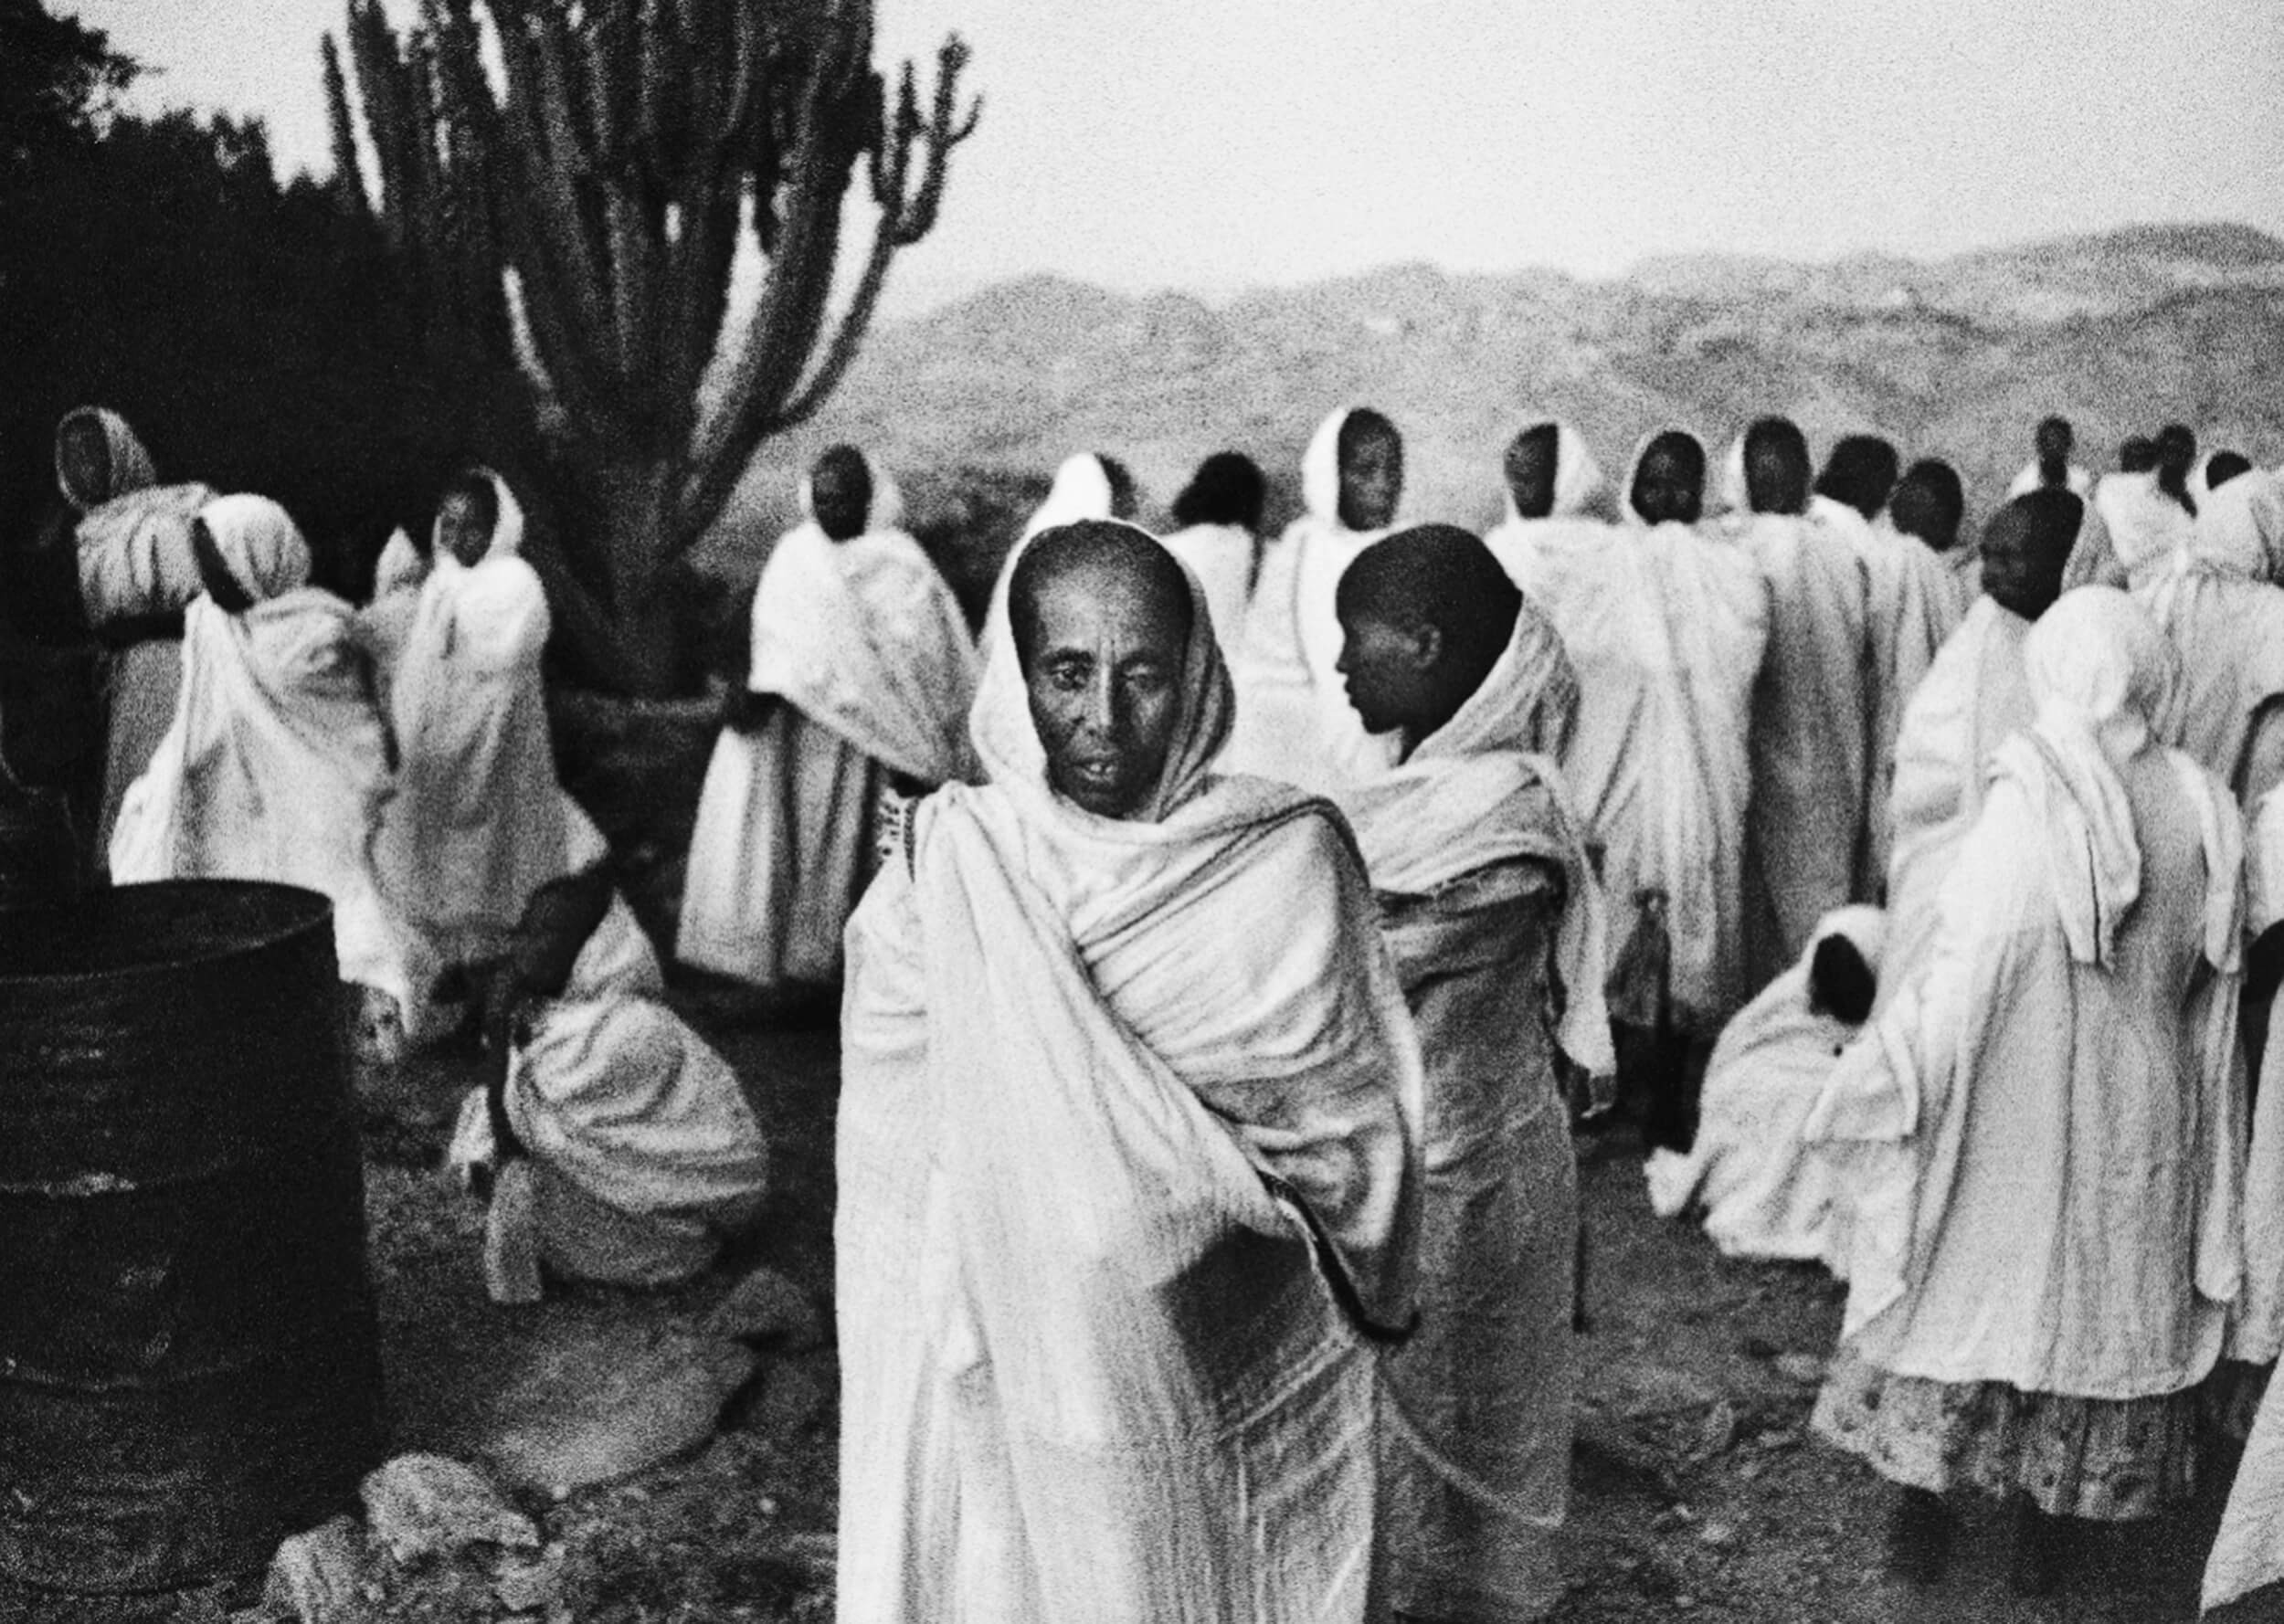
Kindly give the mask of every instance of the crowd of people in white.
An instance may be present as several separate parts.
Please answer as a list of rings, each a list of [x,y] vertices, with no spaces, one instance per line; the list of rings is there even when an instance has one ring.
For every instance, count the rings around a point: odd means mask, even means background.
[[[2067,1519],[2147,1519],[2187,1496],[2214,1425],[2251,1439],[2206,1587],[2215,1601],[2284,1578],[2284,1402],[2260,1394],[2284,1339],[2284,1094],[2265,1041],[2284,941],[2284,478],[2169,427],[2092,477],[2059,418],[1973,540],[1958,474],[1867,435],[1840,439],[1818,468],[1792,421],[1757,418],[1719,454],[1681,427],[1644,438],[1615,486],[1570,424],[1527,423],[1505,453],[1506,520],[1486,534],[1402,521],[1402,437],[1362,406],[1327,417],[1302,460],[1303,517],[1265,539],[1261,470],[1232,452],[1208,459],[1155,536],[1115,458],[1073,456],[1007,559],[978,644],[874,461],[845,446],[818,459],[755,590],[750,679],[731,697],[701,800],[673,956],[758,987],[845,985],[836,1296],[844,1375],[841,1613],[845,1619],[1515,1619],[1552,1605],[1568,1479],[1577,1223],[1573,1130],[1638,1120],[1652,1203],[1739,1257],[1818,1260],[1848,1283],[1847,1314],[1813,1424],[1900,1487],[1889,1559],[1908,1577],[1940,1574],[1962,1492],[2014,1507],[2018,1585],[2051,1588]],[[476,468],[446,490],[427,544],[394,538],[361,608],[311,585],[308,546],[276,503],[158,480],[126,423],[90,408],[59,425],[56,461],[92,623],[180,615],[179,638],[125,639],[111,663],[102,846],[114,884],[217,875],[302,884],[333,899],[340,968],[384,1057],[482,1024],[504,1062],[462,1109],[450,1161],[488,1200],[486,1276],[502,1301],[530,1301],[547,1275],[648,1284],[697,1273],[765,1199],[768,1147],[734,1072],[666,1004],[661,962],[608,876],[603,838],[558,782],[541,680],[550,613],[507,482]]]

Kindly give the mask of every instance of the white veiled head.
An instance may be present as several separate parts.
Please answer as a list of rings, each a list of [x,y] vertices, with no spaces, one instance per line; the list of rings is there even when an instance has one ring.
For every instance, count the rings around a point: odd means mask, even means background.
[[[1110,521],[1116,498],[1112,481],[1099,456],[1092,453],[1077,453],[1066,459],[1057,469],[1049,494],[1025,524],[1021,539],[1024,543],[1049,529],[1089,520]]]
[[[469,471],[487,482],[493,492],[497,513],[484,558],[488,560],[518,555],[523,542],[526,523],[525,513],[504,478],[488,467],[478,467]],[[442,539],[441,512],[432,524],[430,548],[431,568],[463,568]]]
[[[904,516],[904,500],[897,481],[870,453],[858,448],[857,455],[866,469],[871,493],[865,519],[864,534],[899,528]],[[816,520],[813,489],[813,469],[801,474],[797,489],[798,503],[804,521],[812,522]]]
[[[233,580],[251,598],[259,602],[277,597],[308,584],[312,564],[308,545],[287,511],[271,500],[256,494],[234,494],[217,498],[201,508],[198,514]]]
[[[970,719],[971,738],[990,781],[1016,792],[1024,806],[1082,819],[1093,816],[1056,794],[1048,784],[1046,750],[1032,719],[1028,689],[1015,643],[1006,591],[993,602],[983,634],[984,667]],[[1211,765],[1227,742],[1235,715],[1235,694],[1214,632],[1205,595],[1194,573],[1168,552],[1189,587],[1192,614],[1179,679],[1177,719],[1158,785],[1136,815],[1135,821],[1158,823],[1200,793],[1210,782]],[[1001,580],[1011,585],[1021,555],[1051,532],[1025,537],[1010,554]],[[1157,539],[1137,526],[1106,519],[1088,522],[1087,528],[1116,528],[1160,547]]]
[[[2284,486],[2274,476],[2256,470],[2237,476],[2202,498],[2190,548],[2194,563],[2206,573],[2271,583],[2284,582]]]
[[[1605,498],[1608,481],[1580,431],[1565,419],[1540,416],[1525,424],[1517,433],[1516,440],[1542,428],[1552,427],[1556,438],[1552,506],[1548,516],[1553,518],[1581,516]],[[1506,520],[1515,522],[1521,518],[1509,488],[1503,492]]]
[[[68,413],[58,421],[56,436],[55,465],[58,491],[69,504],[82,514],[130,492],[149,488],[156,483],[156,469],[147,450],[126,420],[119,413],[99,406],[81,406]],[[67,435],[89,426],[100,437],[106,450],[106,474],[99,485],[83,486],[72,475],[64,448]]]

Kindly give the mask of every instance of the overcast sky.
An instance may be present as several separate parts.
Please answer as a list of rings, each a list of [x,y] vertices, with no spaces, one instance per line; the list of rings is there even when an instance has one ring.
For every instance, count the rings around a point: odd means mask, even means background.
[[[2230,218],[2284,234],[2284,4],[2277,0],[883,0],[883,53],[925,53],[954,24],[975,47],[971,80],[988,98],[981,132],[959,154],[938,231],[897,261],[891,299],[908,308],[1028,270],[1056,270],[1125,289],[1179,287],[1213,293],[1420,258],[1466,270],[1543,265],[1599,276],[1655,254],[1718,250],[1823,258],[1871,248],[1927,255],[2131,222]],[[329,166],[318,37],[341,24],[345,0],[54,0],[156,69],[132,104],[218,107],[263,115],[285,168]]]

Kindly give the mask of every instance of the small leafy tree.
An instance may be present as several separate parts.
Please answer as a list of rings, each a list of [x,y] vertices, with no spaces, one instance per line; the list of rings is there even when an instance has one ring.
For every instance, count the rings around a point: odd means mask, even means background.
[[[607,668],[629,692],[661,693],[674,674],[667,571],[716,522],[758,444],[809,417],[836,386],[862,341],[895,252],[922,239],[936,223],[952,151],[973,132],[978,107],[959,105],[966,47],[947,37],[925,95],[907,62],[892,94],[872,66],[872,13],[866,0],[424,0],[420,24],[400,35],[375,0],[349,0],[346,67],[332,37],[324,49],[339,192],[345,208],[376,221],[392,252],[409,266],[425,328],[439,345],[507,356],[519,310],[566,439],[564,460],[587,486],[594,523],[562,527],[559,602],[575,639],[608,649]],[[727,383],[702,415],[699,386],[722,343],[740,240],[751,241],[767,266],[756,310],[727,369]],[[868,252],[837,324],[830,311],[848,192],[861,167],[879,214]],[[378,196],[368,192],[356,154],[350,76],[376,161]]]

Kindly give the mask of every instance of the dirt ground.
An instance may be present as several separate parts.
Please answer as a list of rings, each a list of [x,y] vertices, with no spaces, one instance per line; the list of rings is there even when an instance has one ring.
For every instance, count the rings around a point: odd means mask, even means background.
[[[2020,1602],[2004,1586],[2004,1546],[1992,1527],[1972,1526],[1945,1586],[1915,1591],[1884,1579],[1878,1557],[1887,1496],[1867,1471],[1812,1441],[1804,1429],[1816,1375],[1839,1323],[1840,1293],[1819,1270],[1725,1261],[1694,1229],[1659,1221],[1647,1211],[1636,1145],[1615,1136],[1583,1143],[1582,1203],[1591,1251],[1566,1595],[1555,1617],[1573,1624],[1678,1619],[1755,1620],[2067,1620],[2103,1624],[2194,1619],[2197,1575],[2218,1513],[2222,1484],[2211,1483],[2192,1512],[2133,1540],[2088,1534],[2072,1549],[2067,1592],[2052,1603]],[[536,1346],[582,1326],[651,1336],[691,1327],[741,1270],[767,1264],[826,1301],[830,1283],[831,1143],[837,1060],[830,1024],[731,1025],[693,1011],[739,1069],[772,1136],[775,1191],[768,1219],[753,1243],[706,1281],[664,1296],[583,1292],[511,1312],[486,1302],[479,1269],[480,1209],[438,1180],[446,1109],[469,1079],[466,1062],[431,1066],[368,1107],[368,1206],[397,1448],[471,1452],[473,1418]],[[361,1616],[392,1624],[440,1624],[512,1617],[593,1624],[830,1619],[835,1494],[833,1377],[830,1352],[773,1359],[731,1409],[731,1425],[695,1456],[606,1488],[521,1503],[541,1525],[551,1578],[540,1600],[507,1592],[481,1561],[374,1567]]]

